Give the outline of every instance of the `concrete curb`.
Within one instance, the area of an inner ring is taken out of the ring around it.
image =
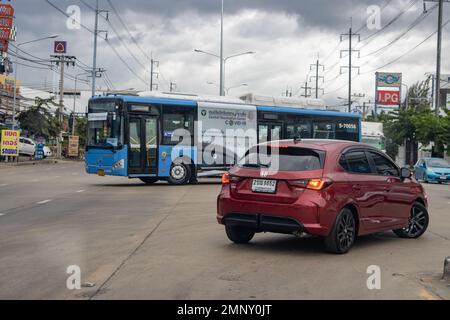
[[[0,169],[5,168],[17,167],[24,166],[32,166],[39,165],[52,164],[56,164],[60,162],[60,160],[44,160],[40,161],[30,161],[15,163],[0,163]]]

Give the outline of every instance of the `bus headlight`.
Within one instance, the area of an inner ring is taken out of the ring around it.
[[[124,167],[124,160],[122,159],[113,164],[113,169],[123,169]]]

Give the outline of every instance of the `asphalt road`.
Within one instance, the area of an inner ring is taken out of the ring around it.
[[[213,181],[203,181],[198,185],[174,187],[163,184],[147,187],[138,181],[121,178],[87,176],[82,163],[67,163],[51,165],[0,168],[0,299],[446,299],[450,299],[450,284],[440,280],[444,258],[450,255],[450,186],[426,185],[430,200],[431,225],[428,232],[419,240],[401,240],[390,232],[360,238],[350,254],[340,256],[324,253],[321,239],[300,240],[290,236],[258,234],[250,245],[238,246],[230,243],[215,219],[216,196],[221,186]],[[78,290],[70,290],[66,288],[67,266],[76,265],[81,268],[82,283],[88,286]],[[367,267],[377,265],[381,270],[381,290],[367,289]]]

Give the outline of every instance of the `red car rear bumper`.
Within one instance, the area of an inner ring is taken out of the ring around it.
[[[220,224],[236,224],[256,229],[257,232],[270,231],[276,231],[282,233],[292,233],[296,231],[302,231],[312,235],[323,236],[327,236],[335,219],[335,214],[326,208],[326,201],[321,197],[319,192],[309,190],[293,204],[286,204],[266,202],[255,202],[247,200],[240,200],[232,198],[228,188],[224,188],[218,198],[218,210],[217,219]],[[295,225],[292,221],[297,222],[299,230],[295,230]],[[272,227],[279,230],[271,230]]]

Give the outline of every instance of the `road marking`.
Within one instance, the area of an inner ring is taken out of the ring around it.
[[[54,200],[48,199],[50,200],[46,200],[38,202],[36,203],[40,205],[48,203]]]
[[[4,187],[9,185],[8,184],[0,184],[0,187]]]
[[[1,213],[0,212],[0,217],[3,216],[5,216],[5,214]]]
[[[76,191],[76,193],[82,193],[86,191],[84,190],[80,190]]]

